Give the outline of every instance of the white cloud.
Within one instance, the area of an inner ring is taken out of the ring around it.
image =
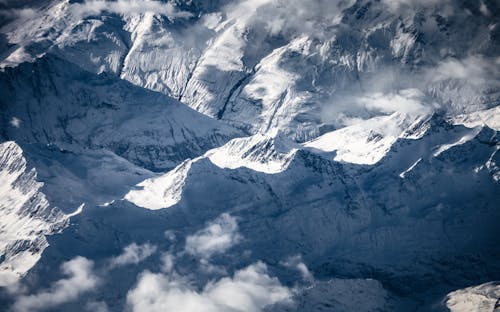
[[[462,60],[451,58],[447,59],[439,63],[435,69],[429,70],[425,79],[431,81],[436,82],[451,79],[465,80],[470,84],[476,86],[483,86],[493,83],[500,87],[499,78],[500,72],[498,64],[481,56],[470,56]]]
[[[500,88],[500,64],[496,64],[496,59],[477,55],[472,55],[461,59],[447,58],[438,63],[433,67],[426,67],[418,72],[407,72],[392,68],[387,68],[374,75],[363,79],[363,85],[364,90],[360,92],[355,90],[350,92],[340,93],[333,96],[329,104],[322,107],[322,118],[325,122],[329,122],[341,125],[352,124],[354,120],[360,120],[372,117],[374,113],[390,114],[396,112],[407,114],[427,114],[437,109],[442,109],[450,112],[457,111],[462,112],[488,108],[488,104],[495,99],[487,95]]]
[[[281,264],[287,267],[294,268],[299,271],[303,279],[303,280],[311,282],[315,280],[312,274],[309,270],[305,263],[302,261],[302,257],[299,255],[295,255],[297,256],[290,257],[286,259],[287,260],[281,262]]]
[[[0,10],[0,17],[2,18],[6,18],[9,20],[18,19],[16,18],[25,19],[29,19],[35,17],[36,13],[37,12],[33,9],[29,8],[23,8],[19,9],[6,9]]]
[[[80,17],[80,18],[92,15],[99,15],[100,13],[105,11],[110,13],[123,14],[134,14],[153,13],[166,16],[171,19],[178,18],[186,18],[191,16],[191,13],[182,11],[178,11],[176,7],[169,2],[166,3],[158,1],[148,0],[119,0],[115,1],[99,0],[88,0],[83,3],[76,3],[72,5],[72,10],[75,15]]]
[[[339,20],[343,7],[347,7],[353,1],[329,0],[311,0],[307,1],[299,0],[244,0],[228,6],[225,13],[231,18],[238,20],[245,20],[252,25],[254,30],[262,26],[271,34],[278,34],[291,35],[295,36],[299,33],[306,33],[318,37],[323,36],[323,28],[319,25],[331,23]]]
[[[28,312],[52,309],[57,306],[77,299],[81,294],[92,290],[98,285],[98,279],[92,272],[93,266],[93,262],[83,257],[77,257],[65,263],[61,266],[62,272],[69,277],[56,282],[48,289],[33,295],[27,295],[19,296],[11,309],[17,312]]]
[[[278,279],[269,276],[266,265],[260,262],[236,272],[232,278],[226,277],[214,282],[210,282],[200,291],[195,290],[186,279],[173,274],[169,276],[162,274],[157,274],[146,271],[141,274],[137,286],[127,293],[127,302],[132,311],[147,311],[151,312],[160,311],[193,312],[235,312],[239,311],[252,312],[262,311],[264,307],[280,302],[290,300],[292,292],[286,287],[282,286]]]
[[[176,239],[176,235],[174,231],[172,230],[168,230],[164,232],[164,235],[170,242],[174,242]]]
[[[132,243],[124,248],[122,254],[116,257],[110,259],[111,267],[117,267],[132,264],[137,264],[152,255],[156,251],[157,247],[148,243],[141,245],[137,245],[136,243]]]
[[[163,272],[168,273],[172,272],[174,267],[175,261],[175,257],[170,253],[166,253],[168,252],[161,254],[162,270]]]
[[[417,89],[406,89],[393,93],[383,93],[379,92],[363,96],[361,96],[355,100],[358,106],[363,107],[370,111],[375,111],[387,114],[398,112],[411,114],[429,112],[429,107],[423,104],[424,93]]]
[[[409,8],[413,9],[421,7],[422,8],[431,7],[439,5],[445,4],[450,1],[448,0],[382,0],[382,2],[388,6],[391,10],[398,11],[403,8]]]
[[[202,258],[199,263],[199,268],[203,273],[210,274],[214,274],[220,276],[226,275],[228,274],[226,269],[224,266],[216,265],[210,262],[208,259]]]
[[[500,66],[495,63],[495,59],[477,55],[473,55],[462,59],[448,58],[440,62],[433,69],[428,69],[418,77],[416,79],[423,82],[430,95],[436,99],[443,109],[450,113],[466,113],[489,108],[495,105],[496,101],[495,95],[500,89]]]
[[[186,251],[191,254],[200,256],[204,258],[207,258],[216,253],[222,253],[239,242],[243,238],[238,232],[238,225],[235,218],[226,213],[224,213],[212,222],[208,224],[205,228],[192,235],[186,237]]]
[[[107,312],[110,310],[105,302],[97,301],[90,301],[92,302],[88,302],[85,307],[87,311],[92,312]]]
[[[489,11],[488,7],[484,1],[480,1],[480,8],[479,8],[481,13],[486,16],[491,16],[491,12]]]
[[[375,115],[388,115],[397,112],[412,115],[418,115],[431,113],[436,108],[437,104],[429,100],[423,92],[416,88],[401,89],[394,91],[387,91],[386,88],[380,88],[384,91],[375,91],[336,96],[330,105],[325,105],[322,112],[322,118],[327,122],[333,122],[338,125],[342,126],[355,124],[360,122]]]

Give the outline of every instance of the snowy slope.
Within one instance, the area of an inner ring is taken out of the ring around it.
[[[485,165],[497,157],[497,133],[487,128],[471,129],[449,126],[439,117],[432,117],[419,127],[427,129],[419,138],[400,138],[375,166],[342,165],[308,149],[303,149],[295,153],[293,158],[283,170],[272,172],[260,170],[247,165],[246,168],[228,169],[210,160],[211,155],[224,151],[226,147],[208,153],[206,157],[193,160],[189,165],[168,173],[169,179],[163,178],[144,182],[144,196],[151,204],[134,200],[141,197],[141,190],[132,191],[134,195],[126,198],[145,208],[156,209],[162,206],[162,199],[149,192],[149,188],[155,188],[159,194],[174,191],[175,201],[164,202],[163,207],[173,209],[177,205],[187,212],[195,210],[197,216],[200,205],[210,212],[222,203],[248,218],[247,211],[271,217],[278,235],[286,235],[293,243],[282,246],[287,251],[301,245],[300,251],[316,254],[326,253],[338,243],[342,246],[350,246],[345,240],[356,241],[356,246],[368,248],[341,252],[348,257],[366,256],[371,250],[376,253],[387,248],[397,250],[390,241],[404,236],[408,230],[408,244],[418,246],[419,253],[424,253],[423,246],[429,243],[427,252],[449,254],[461,236],[474,230],[476,218],[456,228],[453,219],[473,215],[475,206],[483,207],[485,215],[497,214],[494,203],[499,191],[495,176],[498,168]],[[410,238],[419,227],[432,227],[433,221],[444,219],[449,226],[443,234],[440,221],[434,225],[440,230],[427,238],[421,235],[418,239]],[[402,264],[415,255],[409,250],[407,255],[399,254]],[[250,227],[251,237],[255,239],[260,236],[257,230]],[[413,223],[414,229],[404,229],[406,222]],[[476,181],[477,187],[469,188],[470,180]],[[450,245],[450,239],[455,234],[457,240]],[[484,248],[493,242],[481,241]],[[211,202],[202,201],[209,193]],[[463,202],[462,208],[455,206],[457,202]],[[391,223],[391,218],[399,219],[398,223]],[[385,227],[377,222],[390,222]],[[376,262],[375,258],[370,258],[371,266]],[[380,253],[380,261],[386,261]],[[357,233],[354,238],[348,233]],[[475,158],[467,158],[472,153]]]
[[[417,118],[403,115],[395,112],[393,115],[373,118],[360,123],[327,133],[303,145],[315,151],[327,153],[335,152],[334,160],[360,164],[375,164],[383,158],[391,148],[398,138],[404,137],[405,131],[412,123]]]
[[[26,273],[39,260],[44,249],[49,246],[45,236],[59,232],[67,225],[68,216],[63,213],[58,209],[50,205],[45,196],[40,190],[42,183],[38,182],[36,169],[28,167],[21,148],[15,142],[9,141],[0,144],[0,173],[2,184],[0,191],[0,210],[2,216],[0,220],[0,256],[2,260],[0,268],[0,286],[5,286],[16,282],[18,278]]]
[[[3,187],[0,206],[2,210],[1,229],[2,245],[0,249],[2,260],[2,272],[0,281],[2,286],[15,284],[40,258],[42,253],[49,245],[45,236],[59,233],[69,225],[70,217],[75,217],[88,207],[107,205],[114,200],[120,198],[135,184],[155,174],[136,166],[111,152],[103,151],[90,151],[76,153],[61,149],[56,146],[36,143],[19,145],[9,140],[1,144],[2,157],[1,162]]]
[[[478,111],[468,114],[458,115],[451,119],[452,122],[456,124],[461,124],[465,126],[470,128],[474,127],[483,126],[485,125],[493,129],[498,130],[500,129],[500,106],[496,106],[488,110],[484,110]]]
[[[6,138],[24,142],[53,143],[63,148],[73,150],[106,148],[127,159],[148,169],[158,170],[171,168],[186,158],[196,156],[212,147],[217,146],[231,138],[240,135],[239,131],[208,118],[180,104],[175,100],[157,93],[151,92],[106,75],[96,75],[82,70],[68,62],[49,55],[32,64],[28,63],[0,74],[0,88],[5,96],[0,100],[3,121],[6,126],[3,130]],[[12,124],[11,120],[20,122]]]
[[[365,302],[359,309],[399,310],[405,307],[430,306],[443,299],[447,293],[485,279],[497,279],[499,250],[496,243],[498,212],[496,201],[500,193],[498,182],[493,178],[499,167],[486,165],[497,158],[498,133],[488,128],[471,129],[447,123],[441,116],[436,115],[411,125],[379,161],[371,166],[335,161],[329,155],[296,145],[273,147],[279,139],[260,144],[261,140],[229,141],[228,147],[238,143],[239,149],[252,151],[250,159],[244,152],[240,157],[241,166],[229,168],[210,160],[211,155],[227,151],[227,145],[183,164],[166,175],[144,181],[121,201],[116,201],[105,208],[88,209],[75,220],[75,225],[52,243],[49,253],[54,257],[79,254],[96,260],[99,266],[104,266],[108,258],[120,253],[118,246],[125,246],[132,242],[153,244],[163,251],[140,264],[110,272],[109,281],[120,280],[121,288],[99,297],[118,311],[127,303],[112,297],[133,288],[137,280],[132,277],[119,277],[125,269],[139,273],[146,268],[153,270],[164,266],[162,253],[168,253],[169,267],[181,276],[194,272],[197,277],[192,282],[203,288],[206,281],[227,276],[256,261],[268,263],[283,285],[299,284],[292,304],[279,303],[277,309],[292,310],[327,309],[332,306],[349,311],[357,308],[363,300],[354,294],[363,290]],[[286,152],[296,150],[280,171],[267,171],[251,162],[263,163],[255,156],[275,149],[288,156]],[[53,263],[46,258],[32,274],[44,274]],[[174,278],[168,273],[159,273],[158,278]],[[351,280],[358,277],[370,278],[374,281]],[[89,294],[80,300],[89,300],[95,295]],[[325,293],[325,286],[329,292],[328,297],[317,295]],[[443,146],[449,146],[440,153],[435,153]],[[135,226],[130,226],[131,218],[135,220]],[[312,277],[316,284],[308,286]],[[292,257],[301,254],[301,261]],[[209,248],[203,242],[215,244]],[[248,142],[244,149],[241,142]]]
[[[203,113],[255,132],[278,128],[294,140],[307,141],[323,133],[323,129],[342,126],[351,118],[364,117],[395,111],[421,110],[412,97],[396,95],[407,89],[419,89],[424,97],[423,105],[429,110],[439,106],[454,115],[492,107],[498,103],[499,89],[497,54],[499,41],[494,17],[499,8],[494,2],[466,1],[422,4],[421,8],[392,5],[387,1],[376,3],[363,0],[339,3],[316,0],[308,6],[295,1],[286,8],[275,1],[212,3],[179,2],[175,8],[162,3],[153,9],[128,10],[115,8],[101,11],[90,6],[64,1],[49,2],[42,10],[36,11],[36,18],[22,18],[2,28],[11,47],[5,53],[3,66],[12,66],[45,54],[49,51],[87,70],[98,73],[106,72],[146,88],[168,94]],[[298,11],[295,23],[285,17]],[[462,26],[462,20],[467,20],[466,32]],[[377,103],[367,103],[366,99],[375,99]]]
[[[500,289],[497,283],[492,282],[473,287],[457,290],[447,295],[446,306],[453,312],[470,311],[496,311],[499,307],[499,303]]]

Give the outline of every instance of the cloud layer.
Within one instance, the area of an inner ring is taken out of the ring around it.
[[[425,78],[429,81],[436,82],[443,81],[451,79],[464,80],[473,86],[478,87],[489,85],[493,85],[496,87],[500,87],[500,69],[497,63],[480,56],[474,55],[461,60],[459,59],[449,58],[442,61],[436,68],[429,70]]]
[[[190,254],[199,256],[205,258],[207,258],[214,254],[223,252],[238,243],[242,238],[238,231],[238,225],[236,219],[228,214],[224,213],[212,222],[211,222],[203,229],[192,235],[186,237],[186,251]]]
[[[117,267],[132,264],[137,264],[150,256],[156,252],[157,247],[148,243],[141,245],[135,244],[137,243],[132,243],[124,248],[123,253],[116,257],[110,259],[111,267]]]
[[[327,23],[334,23],[340,16],[343,7],[347,7],[353,0],[344,1],[338,0],[312,0],[308,1],[294,0],[242,0],[234,3],[226,7],[226,15],[231,19],[235,19],[238,23],[242,21],[254,30],[263,28],[269,34],[275,35],[280,34],[285,36],[290,35],[296,36],[299,33],[306,33],[310,35],[321,36],[323,31],[321,25]]]
[[[11,309],[16,312],[30,312],[35,311],[50,310],[60,305],[77,299],[83,293],[93,290],[98,285],[98,279],[92,271],[94,264],[92,261],[82,257],[77,257],[62,264],[61,269],[63,273],[69,277],[56,281],[50,289],[43,290],[36,294],[32,295],[19,296]]]
[[[269,276],[266,265],[260,262],[236,272],[232,278],[226,277],[214,282],[209,283],[199,292],[191,286],[188,280],[175,274],[169,275],[157,274],[146,271],[141,274],[137,286],[128,293],[127,302],[132,311],[147,311],[151,312],[160,311],[195,312],[259,312],[265,307],[276,303],[289,300],[291,296],[291,292],[288,288],[281,285],[278,279]]]
[[[312,273],[311,273],[306,265],[303,261],[301,256],[300,255],[296,255],[288,258],[280,263],[286,267],[287,267],[296,269],[301,275],[303,280],[307,281],[312,282],[314,281],[314,277]]]
[[[116,1],[98,0],[88,0],[83,3],[76,3],[71,6],[74,14],[80,17],[95,15],[98,15],[102,12],[106,12],[120,14],[136,14],[153,13],[166,16],[171,19],[178,18],[186,18],[192,15],[188,12],[178,11],[176,7],[169,2],[164,2],[149,0],[120,0]]]

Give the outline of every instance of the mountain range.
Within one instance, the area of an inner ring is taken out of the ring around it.
[[[500,307],[500,133],[500,4],[495,0],[286,0],[0,0],[0,311],[18,311],[497,311]]]

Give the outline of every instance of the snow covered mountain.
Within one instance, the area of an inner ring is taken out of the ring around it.
[[[500,167],[499,140],[500,120],[500,6],[496,1],[446,0],[333,0],[290,1],[272,0],[64,0],[24,1],[2,0],[0,6],[0,306],[9,311],[489,311],[500,308],[500,244]]]

